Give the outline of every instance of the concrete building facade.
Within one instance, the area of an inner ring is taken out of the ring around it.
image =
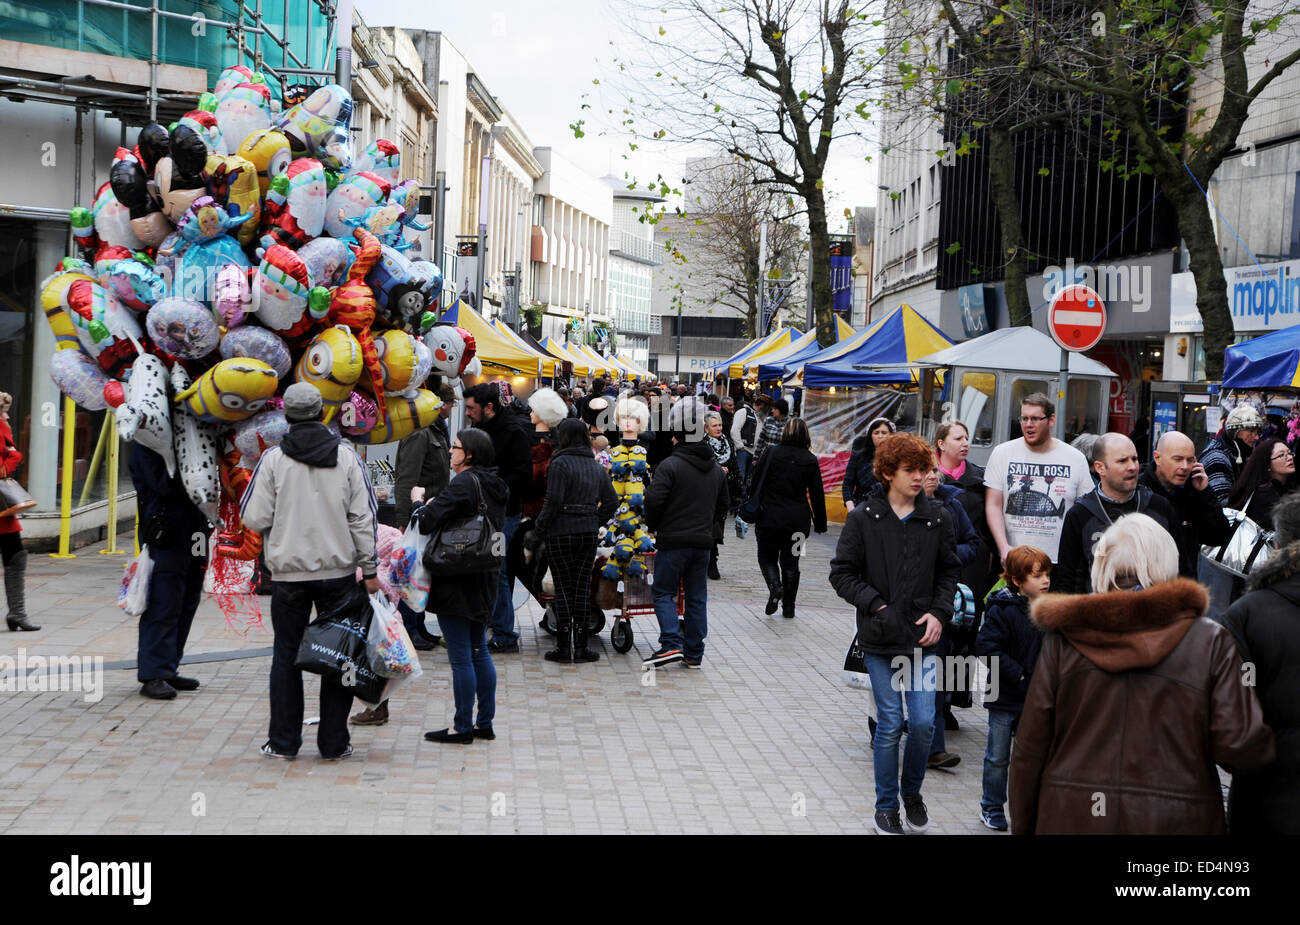
[[[543,310],[541,334],[564,342],[575,341],[591,343],[603,352],[607,347],[613,320],[609,304],[609,258],[614,194],[606,182],[590,176],[550,147],[537,147],[533,153],[544,172],[534,185],[531,249],[532,271],[530,304]]]
[[[352,42],[355,73],[351,88],[354,104],[352,123],[354,150],[360,150],[375,140],[386,139],[398,145],[401,151],[402,179],[416,179],[427,192],[432,193],[434,181],[434,140],[438,115],[436,98],[425,83],[420,55],[408,33],[394,27],[370,27],[354,12]],[[433,229],[419,236],[420,246],[408,253],[425,257],[433,254]],[[425,224],[431,223],[432,214],[425,214],[418,219]],[[432,204],[431,196],[424,201]]]
[[[629,190],[627,182],[608,175],[605,180],[613,190],[613,222],[610,241],[609,286],[610,309],[614,317],[619,351],[644,369],[648,363],[653,298],[654,268],[663,264],[662,249],[656,245],[651,210],[664,198],[644,190]]]

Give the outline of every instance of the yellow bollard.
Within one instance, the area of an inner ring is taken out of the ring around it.
[[[63,412],[62,483],[61,487],[59,552],[50,555],[53,559],[76,558],[70,551],[70,525],[72,502],[72,492],[76,406],[72,399],[64,396]]]
[[[79,507],[86,504],[104,454],[106,441],[109,433],[113,426],[113,416],[111,411],[106,414],[88,470],[78,504]]]
[[[139,509],[137,505],[135,517],[134,542],[134,554],[137,558],[140,554],[141,550],[139,539]]]
[[[107,538],[107,547],[98,552],[102,555],[120,555],[123,551],[117,548],[117,509],[119,462],[119,441],[115,425],[114,411],[108,410],[105,420],[105,429],[109,434],[107,469],[106,473],[108,509]]]

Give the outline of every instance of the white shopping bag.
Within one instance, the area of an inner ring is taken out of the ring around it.
[[[147,608],[149,584],[151,579],[153,564],[147,545],[141,548],[140,554],[126,565],[122,582],[119,591],[117,604],[131,616],[141,616]]]
[[[394,546],[388,562],[388,573],[389,583],[398,590],[407,606],[418,614],[426,610],[431,581],[429,573],[423,562],[424,553],[431,536],[420,533],[414,521],[406,527],[401,543]]]

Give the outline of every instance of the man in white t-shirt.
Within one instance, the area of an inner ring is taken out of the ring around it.
[[[1009,550],[1019,545],[1031,545],[1043,550],[1056,562],[1065,513],[1079,498],[1094,489],[1087,461],[1081,452],[1051,436],[1056,419],[1054,404],[1043,393],[1032,393],[1021,402],[1020,420],[1023,437],[1000,444],[992,451],[985,469],[986,505],[987,522],[1003,562]]]

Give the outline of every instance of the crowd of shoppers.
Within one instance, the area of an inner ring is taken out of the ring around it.
[[[958,724],[952,709],[973,706],[972,688],[945,690],[945,662],[970,654],[985,660],[989,683],[979,691],[988,718],[978,819],[989,829],[1027,834],[1195,834],[1300,832],[1300,779],[1296,773],[1300,674],[1300,506],[1292,448],[1248,403],[1235,408],[1200,457],[1183,433],[1160,432],[1148,457],[1129,435],[1103,432],[1087,442],[1087,454],[1052,437],[1056,408],[1045,395],[1032,394],[1019,407],[1020,436],[993,448],[984,469],[969,460],[970,431],[961,421],[945,421],[928,444],[887,417],[870,418],[857,436],[841,490],[848,515],[829,564],[830,587],[854,610],[856,637],[876,709],[871,748],[875,790],[872,829],[881,834],[922,833],[931,825],[922,791],[928,771],[951,771],[961,763],[944,736]],[[452,435],[445,424],[456,398],[448,389],[441,419],[402,441],[397,452],[397,517],[430,538],[479,511],[508,548],[516,531],[550,564],[557,634],[546,660],[566,664],[596,662],[588,622],[602,528],[618,523],[620,497],[593,443],[610,439],[653,459],[641,476],[645,523],[655,545],[652,595],[659,636],[642,668],[702,667],[706,650],[709,579],[717,580],[726,516],[737,504],[753,525],[768,614],[794,618],[812,535],[828,529],[823,477],[807,422],[782,399],[629,388],[596,379],[589,390],[538,389],[523,405],[495,382],[464,390],[464,426]],[[285,390],[286,439],[262,455],[243,497],[242,524],[261,536],[272,589],[273,646],[267,757],[293,759],[302,747],[303,673],[293,664],[309,620],[377,591],[376,499],[359,455],[323,422],[320,392],[296,385]],[[139,676],[145,696],[166,700],[200,685],[178,672],[202,585],[205,558],[189,540],[210,526],[156,453],[134,446],[129,461],[156,570],[140,628]],[[451,672],[454,712],[449,727],[426,733],[428,741],[460,745],[496,737],[496,656],[520,651],[512,597],[517,565],[507,556],[499,570],[441,577],[432,584],[427,610],[436,616]],[[1228,506],[1276,533],[1273,553],[1219,623],[1205,618],[1210,599],[1195,579],[1201,548],[1224,543],[1234,530]],[[317,746],[326,761],[353,754],[347,719],[353,695],[346,684],[322,678]],[[0,518],[10,629],[35,629],[24,610],[16,526]],[[0,478],[20,464],[0,394]],[[420,614],[402,605],[402,618],[418,648],[437,645]],[[387,701],[352,718],[358,726],[388,721]],[[1226,813],[1219,784],[1220,767],[1234,776]]]

